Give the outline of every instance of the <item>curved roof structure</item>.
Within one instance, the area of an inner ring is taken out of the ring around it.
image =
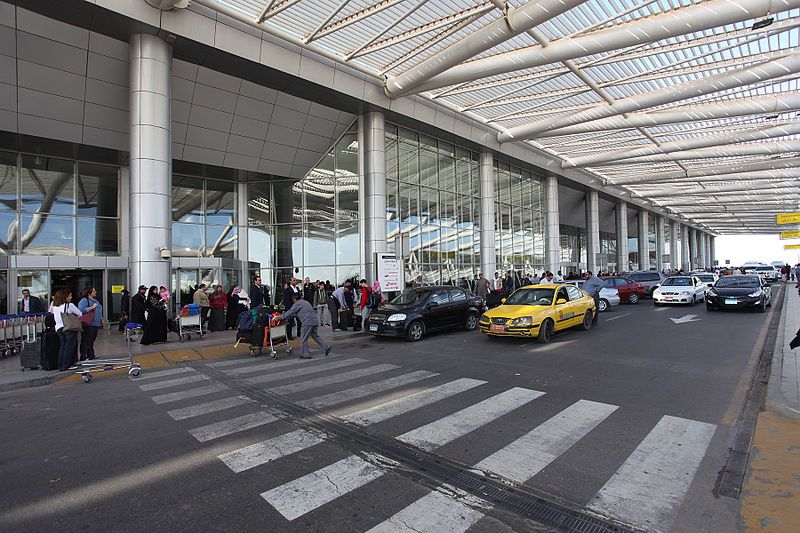
[[[235,10],[265,29],[277,30],[300,44],[384,81],[387,95],[394,97],[415,94],[431,99],[497,130],[498,141],[529,143],[561,160],[563,168],[583,168],[608,183],[627,189],[631,194],[719,233],[775,231],[774,213],[800,207],[800,0],[224,0],[196,0],[206,6]]]

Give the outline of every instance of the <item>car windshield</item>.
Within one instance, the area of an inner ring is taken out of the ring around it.
[[[697,276],[701,281],[708,282],[713,281],[714,278],[713,275],[707,274],[703,274]]]
[[[662,286],[692,286],[693,284],[691,278],[687,277],[670,277],[665,280],[662,284]]]
[[[510,305],[526,305],[547,306],[551,305],[554,294],[554,290],[552,288],[548,289],[540,288],[533,288],[529,289],[520,289],[515,292],[506,300],[505,304]]]
[[[715,286],[718,288],[756,288],[760,286],[758,279],[754,277],[744,277],[728,276],[720,279]]]
[[[431,290],[426,288],[418,288],[405,291],[394,299],[391,303],[399,305],[409,305],[423,300],[430,294]]]
[[[757,267],[755,270],[759,272],[774,272],[774,268],[772,267]]]

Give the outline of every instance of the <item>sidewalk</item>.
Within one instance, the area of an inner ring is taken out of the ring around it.
[[[173,332],[168,335],[168,343],[145,346],[135,342],[131,342],[131,351],[143,369],[164,367],[184,362],[205,359],[219,359],[229,357],[240,357],[249,354],[249,344],[242,342],[234,349],[234,331],[210,332],[201,340],[195,336],[182,344]],[[71,372],[35,370],[20,371],[19,355],[0,360],[0,392],[22,388],[48,385],[57,381],[79,381],[80,377]],[[123,335],[115,329],[99,333],[94,350],[99,358],[128,356],[128,349]],[[344,340],[363,338],[363,332],[333,332],[327,327],[322,327],[319,332],[326,342],[330,341],[334,343]],[[98,373],[97,377],[122,373],[122,371]],[[300,342],[296,339],[290,343],[297,351]],[[312,340],[312,350],[315,345]]]
[[[782,415],[800,421],[800,348],[791,351],[789,344],[800,327],[800,298],[794,284],[787,282],[784,294],[784,304],[774,352],[768,390],[767,405],[769,409]]]

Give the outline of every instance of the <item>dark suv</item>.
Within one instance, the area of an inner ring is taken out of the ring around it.
[[[364,326],[373,335],[405,337],[412,342],[420,340],[428,331],[460,327],[469,331],[476,329],[480,315],[485,310],[485,301],[481,298],[474,296],[464,289],[451,286],[432,286],[411,289],[407,290],[390,302],[371,311]]]
[[[646,297],[652,297],[653,292],[666,277],[665,275],[657,271],[636,271],[622,274],[624,276],[645,286],[646,293]]]

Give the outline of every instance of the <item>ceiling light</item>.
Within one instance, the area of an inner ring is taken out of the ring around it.
[[[769,26],[774,22],[774,18],[773,17],[769,17],[755,22],[752,27],[751,30],[755,31]]]

